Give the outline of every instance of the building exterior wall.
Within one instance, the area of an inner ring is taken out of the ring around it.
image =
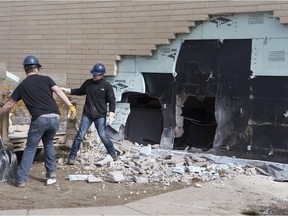
[[[106,66],[109,75],[113,76],[117,74],[117,63],[122,56],[129,55],[145,56],[150,55],[157,49],[157,45],[168,44],[180,33],[189,33],[196,26],[198,21],[208,20],[210,15],[255,12],[273,12],[274,16],[278,18],[281,24],[288,24],[288,1],[282,1],[205,1],[169,1],[163,0],[149,1],[76,1],[43,1],[30,0],[26,1],[0,1],[0,56],[1,62],[5,62],[8,70],[15,73],[23,74],[22,63],[24,57],[29,54],[33,54],[38,57],[43,67],[43,73],[65,73],[67,86],[71,88],[77,87],[86,79],[91,77],[89,72],[95,63],[100,62]],[[75,97],[79,106],[78,115],[82,112],[83,98]]]
[[[288,1],[282,1],[164,1],[47,1],[33,1],[0,1],[0,26],[0,56],[2,62],[7,62],[7,68],[12,71],[22,71],[21,63],[24,55],[33,53],[40,58],[46,72],[61,73],[69,74],[67,85],[72,87],[78,86],[85,78],[91,76],[87,73],[98,60],[106,65],[109,75],[117,74],[116,62],[124,55],[149,55],[160,44],[166,44],[175,38],[175,34],[189,32],[196,22],[209,19],[209,15],[218,14],[273,11],[274,15],[280,19],[280,23],[288,24]]]

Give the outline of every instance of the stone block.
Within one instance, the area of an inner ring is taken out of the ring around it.
[[[115,172],[110,172],[109,175],[110,175],[109,178],[110,182],[112,182],[117,183],[125,180],[125,177],[121,171],[113,171]]]

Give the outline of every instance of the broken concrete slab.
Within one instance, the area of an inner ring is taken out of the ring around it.
[[[89,183],[99,183],[104,181],[100,178],[98,177],[96,177],[92,175],[93,176],[88,176],[87,181]]]
[[[171,168],[172,172],[180,174],[184,174],[185,172],[184,168],[182,167],[173,167]]]
[[[113,159],[110,155],[106,155],[106,157],[104,159],[100,160],[95,163],[96,166],[103,166],[108,164],[108,163],[113,161]]]
[[[191,173],[201,173],[202,171],[203,170],[199,167],[195,166],[190,165],[192,166],[187,166],[186,170]]]
[[[94,176],[92,175],[78,174],[72,174],[74,175],[69,175],[68,177],[69,181],[87,181],[88,179],[88,177]]]
[[[110,172],[109,175],[110,175],[109,177],[109,181],[112,182],[116,183],[121,182],[125,180],[125,177],[121,171],[113,171],[115,172]]]
[[[174,182],[182,182],[190,185],[195,183],[195,178],[200,180],[196,182],[204,182],[218,179],[234,177],[239,174],[254,175],[260,174],[256,168],[249,166],[244,163],[238,163],[232,160],[233,157],[222,161],[210,154],[205,153],[193,153],[185,151],[173,150],[168,150],[157,148],[151,148],[151,155],[144,155],[140,153],[141,149],[143,146],[139,144],[131,144],[131,142],[124,146],[125,150],[124,152],[121,145],[117,145],[117,147],[122,153],[120,162],[115,163],[105,150],[101,149],[101,145],[81,151],[79,155],[84,160],[80,160],[80,164],[77,164],[80,172],[89,169],[89,173],[95,173],[110,182],[120,183],[124,182],[145,183],[159,182],[165,186],[170,186]],[[91,166],[90,161],[92,157],[100,161],[96,162],[102,166]]]
[[[140,149],[140,154],[146,156],[152,155],[151,154],[151,146],[149,145],[147,146],[145,146]]]
[[[135,183],[148,183],[149,181],[148,177],[138,176],[133,176],[132,178]]]

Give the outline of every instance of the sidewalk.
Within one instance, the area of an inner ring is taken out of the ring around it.
[[[220,188],[212,182],[206,182],[202,188],[199,188],[191,186],[180,190],[174,191],[140,200],[129,203],[121,206],[103,207],[75,208],[44,209],[20,210],[6,210],[0,211],[0,215],[54,215],[241,215],[239,208],[239,204],[234,206],[231,202],[244,203],[246,202],[237,200],[232,201],[232,197],[228,195],[233,193],[227,191],[226,188],[222,186]],[[230,204],[228,205],[223,205],[223,203]],[[231,184],[233,184],[233,180],[231,180]],[[224,194],[220,191],[223,190]],[[221,206],[218,206],[219,202]]]

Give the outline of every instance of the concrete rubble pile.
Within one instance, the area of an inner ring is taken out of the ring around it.
[[[142,183],[159,182],[166,186],[170,185],[174,182],[179,182],[200,187],[202,182],[226,178],[231,178],[239,174],[255,175],[258,171],[253,167],[242,166],[232,163],[216,163],[206,157],[206,154],[200,153],[193,153],[185,151],[166,150],[159,148],[159,145],[147,146],[132,143],[126,140],[119,144],[115,144],[115,148],[120,152],[120,159],[114,162],[109,155],[107,156],[103,145],[96,145],[80,152],[76,164],[74,174],[69,175],[69,180],[86,180],[89,182],[100,182],[104,181],[113,182],[127,182]],[[63,157],[60,162],[64,162]]]

